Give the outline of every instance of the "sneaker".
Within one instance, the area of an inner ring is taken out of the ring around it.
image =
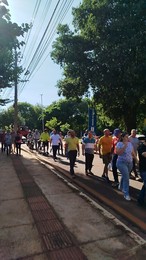
[[[75,177],[75,174],[72,174],[72,178],[75,179],[76,175]]]
[[[136,182],[137,181],[140,179],[137,175],[135,178]]]
[[[128,201],[132,200],[131,199],[129,195],[125,195],[124,198]]]
[[[91,172],[93,171],[89,171],[90,176],[91,175],[95,175]]]

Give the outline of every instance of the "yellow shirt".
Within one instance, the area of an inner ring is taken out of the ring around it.
[[[99,144],[101,147],[101,154],[104,155],[111,152],[112,146],[112,136],[102,136],[99,140]]]
[[[65,140],[66,143],[68,147],[68,151],[73,150],[77,150],[77,146],[79,145],[79,139],[77,137],[71,138],[72,137],[67,137]]]
[[[41,141],[46,142],[44,141],[49,141],[50,139],[50,137],[48,133],[46,132],[42,132],[41,136],[40,137]]]

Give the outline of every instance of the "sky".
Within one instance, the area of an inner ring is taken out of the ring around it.
[[[61,97],[58,96],[58,90],[56,86],[57,82],[62,76],[62,72],[59,65],[55,64],[50,57],[50,53],[52,49],[52,43],[57,36],[56,31],[57,23],[68,24],[72,30],[72,17],[71,13],[72,7],[78,7],[82,0],[25,0],[8,0],[11,17],[12,22],[16,22],[19,26],[23,23],[33,23],[32,29],[30,31],[23,39],[26,43],[25,47],[21,48],[21,52],[23,56],[22,61],[22,65],[24,69],[24,73],[28,70],[30,74],[27,76],[22,75],[22,80],[26,80],[25,83],[18,83],[18,102],[27,102],[33,105],[39,104],[45,107],[49,105],[54,101],[58,101]],[[14,94],[14,90],[9,89],[5,91],[5,95],[13,100]],[[37,58],[35,60],[37,47],[41,47],[42,40],[44,40],[44,47],[41,48]],[[6,106],[12,106],[13,101]]]

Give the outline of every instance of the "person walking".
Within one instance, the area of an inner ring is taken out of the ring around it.
[[[37,152],[38,149],[38,142],[40,138],[40,134],[38,130],[39,129],[35,129],[34,133],[33,133],[34,147]]]
[[[48,154],[49,145],[50,137],[48,133],[47,129],[43,129],[45,130],[41,133],[40,138],[41,141],[43,145],[43,150],[45,155],[47,153]]]
[[[12,137],[10,131],[11,130],[7,130],[6,134],[5,135],[5,143],[6,151],[7,155],[10,155],[12,147]]]
[[[122,176],[120,181],[119,188],[120,189],[122,190],[124,194],[124,198],[128,201],[132,200],[131,199],[129,195],[129,183],[130,173],[132,169],[133,165],[133,156],[137,164],[137,161],[138,163],[137,157],[134,151],[134,149],[131,143],[129,142],[128,137],[128,133],[124,132],[126,133],[122,133],[119,141],[116,146],[116,152],[118,156],[116,165]]]
[[[60,133],[59,131],[59,135],[61,139],[61,142],[59,142],[58,153],[58,155],[60,155],[60,151],[61,151],[61,155],[63,155],[63,138],[64,138],[61,131]]]
[[[91,174],[89,175],[94,175],[91,170],[92,169],[92,165],[94,157],[94,150],[98,151],[97,150],[97,147],[95,137],[94,139],[92,131],[88,131],[87,135],[82,141],[82,155],[85,155],[85,171],[86,175]]]
[[[143,185],[140,191],[138,198],[138,205],[143,206],[144,206],[146,191],[146,136],[145,139],[143,143],[138,147],[139,164],[139,169],[141,178],[143,182]]]
[[[52,145],[53,155],[54,162],[57,158],[56,155],[57,151],[59,148],[59,143],[63,144],[62,143],[62,140],[59,134],[58,135],[56,131],[54,128],[53,133],[50,138],[50,145]]]
[[[12,140],[12,152],[14,155],[15,151],[15,147],[16,149],[15,142],[16,133],[13,128],[11,132]]]
[[[15,137],[16,154],[17,156],[20,155],[21,155],[21,150],[22,136],[18,130]]]
[[[108,182],[109,182],[108,171],[108,166],[111,161],[112,157],[112,135],[111,137],[109,129],[104,129],[103,133],[105,134],[99,139],[98,147],[99,145],[99,154],[100,158],[102,158],[104,166],[102,177],[103,178]]]
[[[66,138],[65,141],[66,150],[68,151],[68,156],[70,164],[70,173],[73,179],[74,177],[75,179],[74,168],[77,155],[77,151],[78,152],[78,156],[80,155],[79,140],[76,136],[74,130],[69,130],[69,137]]]
[[[132,129],[131,131],[131,135],[129,136],[129,140],[132,144],[136,155],[137,155],[137,150],[140,143],[139,139],[136,137],[136,129]],[[130,177],[133,177],[131,173],[134,172],[135,178],[135,180],[139,180],[138,173],[136,167],[136,163],[134,157],[133,159],[133,167],[130,174]]]
[[[119,184],[118,175],[117,168],[116,164],[118,155],[117,156],[116,150],[116,146],[119,140],[119,138],[121,134],[121,132],[119,128],[116,128],[113,133],[112,142],[113,146],[112,148],[113,152],[112,157],[112,169],[114,180],[114,184],[113,182],[112,187],[116,188],[116,186],[117,188]]]
[[[5,152],[5,130],[2,130],[0,135],[1,149],[2,152]]]

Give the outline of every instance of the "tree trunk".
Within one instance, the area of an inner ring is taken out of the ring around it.
[[[132,109],[127,111],[127,112],[124,116],[124,120],[126,128],[125,130],[130,134],[131,130],[132,129],[136,129],[136,108],[134,108]]]

